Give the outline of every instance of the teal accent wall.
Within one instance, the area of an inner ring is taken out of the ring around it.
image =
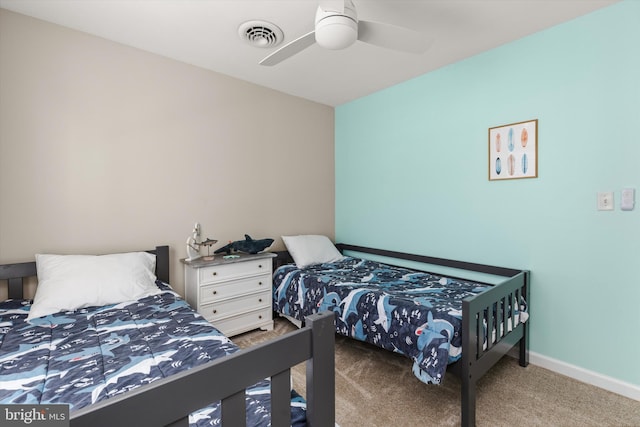
[[[640,1],[624,1],[336,108],[336,241],[532,270],[530,345],[534,352],[635,385],[640,385],[640,274]],[[488,128],[538,118],[538,179],[488,181]],[[632,211],[620,211],[621,188],[636,187],[636,208]],[[596,193],[614,191],[615,211],[596,211]]]

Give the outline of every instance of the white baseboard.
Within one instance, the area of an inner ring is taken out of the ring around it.
[[[529,356],[530,363],[594,386],[607,390],[634,400],[640,401],[640,386],[629,383],[610,377],[573,365],[530,351]],[[518,353],[509,353],[517,358]]]

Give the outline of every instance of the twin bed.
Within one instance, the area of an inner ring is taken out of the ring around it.
[[[350,245],[337,245],[340,252],[324,238],[318,253],[316,236],[283,237],[288,251],[277,252],[274,261],[274,310],[305,327],[270,342],[242,351],[206,321],[169,287],[169,250],[166,245],[135,255],[154,270],[153,285],[135,297],[116,295],[115,302],[102,298],[91,300],[92,289],[81,284],[120,268],[108,263],[106,271],[94,268],[79,282],[70,281],[81,292],[64,291],[75,271],[75,258],[36,258],[38,262],[0,265],[0,281],[7,281],[9,299],[0,303],[0,405],[69,404],[71,426],[102,426],[125,425],[329,426],[335,425],[334,332],[403,354],[413,360],[413,372],[423,383],[441,383],[447,370],[461,377],[461,425],[475,426],[475,393],[477,380],[514,346],[518,347],[520,365],[528,365],[528,311],[529,271],[455,261]],[[500,278],[490,283],[422,272],[425,265],[475,272]],[[290,367],[307,360],[306,401],[290,388]],[[23,279],[39,275],[35,301],[23,300]],[[117,257],[118,265],[128,265],[124,272],[139,278],[140,272]],[[420,266],[412,269],[391,265],[409,261]],[[60,269],[65,284],[51,279]],[[56,302],[48,308],[38,293]],[[78,299],[73,306],[64,305]]]
[[[125,425],[148,426],[172,425],[283,426],[333,426],[335,418],[333,360],[334,332],[332,315],[318,315],[307,318],[308,327],[265,344],[242,351],[207,322],[167,285],[169,277],[169,247],[163,246],[146,252],[100,256],[36,256],[36,262],[0,266],[0,279],[7,282],[9,299],[0,303],[0,404],[25,411],[35,405],[69,405],[71,426],[104,426]],[[290,387],[290,367],[306,360],[307,364],[307,402]],[[23,278],[37,275],[39,284],[33,301],[23,299]],[[123,295],[105,295],[104,284]],[[131,283],[122,288],[122,281]],[[96,288],[92,282],[102,282]]]
[[[279,252],[274,270],[274,310],[300,326],[311,313],[334,312],[336,333],[405,355],[413,361],[413,373],[421,381],[430,384],[440,384],[447,369],[461,378],[461,422],[463,426],[475,426],[475,393],[477,380],[514,346],[518,345],[520,366],[528,365],[527,307],[529,284],[528,271],[430,257],[350,245],[338,245],[339,253],[328,240],[319,236],[284,236],[288,251]],[[452,273],[479,273],[492,283],[424,272],[425,267],[435,270],[445,268]],[[392,264],[413,263],[411,269]]]

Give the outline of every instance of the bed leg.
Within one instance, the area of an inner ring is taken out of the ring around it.
[[[462,376],[461,393],[461,427],[475,427],[476,409],[476,386],[475,381],[471,379],[469,374]]]
[[[523,367],[527,367],[529,363],[528,340],[528,322],[524,329],[524,336],[520,339],[519,344],[519,365]]]

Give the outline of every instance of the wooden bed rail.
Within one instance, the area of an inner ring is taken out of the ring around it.
[[[335,364],[334,359],[335,331],[333,311],[306,317],[306,327],[270,341],[172,376],[154,382],[71,413],[70,426],[105,427],[132,425],[137,427],[188,426],[188,414],[222,399],[221,410],[222,426],[242,427],[246,425],[245,389],[265,378],[271,377],[272,427],[291,426],[290,399],[290,367],[307,360],[307,425],[311,427],[333,427],[335,423]]]
[[[407,253],[380,249],[370,248],[361,246],[338,243],[336,246],[341,252],[350,251],[365,253],[388,257],[447,267],[484,273],[507,277],[513,276],[519,273],[521,270],[495,266],[454,260]]]

